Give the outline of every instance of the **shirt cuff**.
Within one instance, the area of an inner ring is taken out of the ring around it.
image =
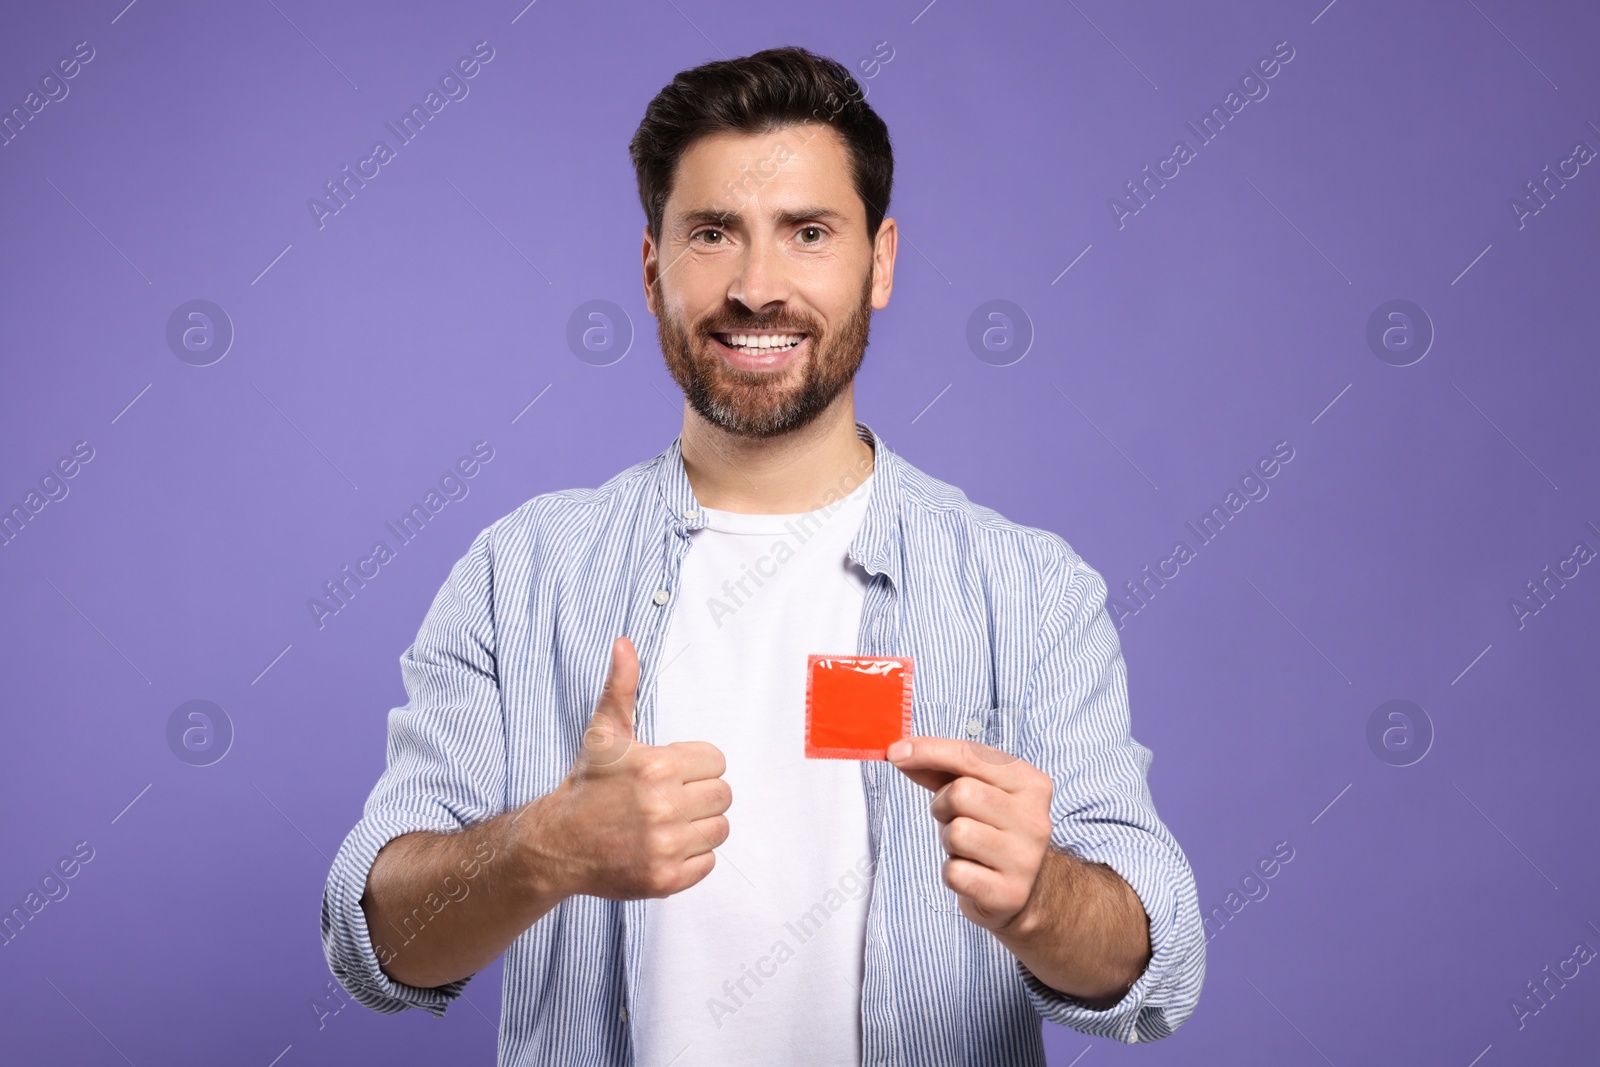
[[[1154,853],[1134,853],[1108,848],[1098,854],[1078,846],[1072,851],[1086,861],[1106,863],[1131,886],[1138,896],[1148,917],[1152,957],[1143,973],[1117,1003],[1104,1011],[1090,1008],[1083,1001],[1045,985],[1017,959],[1016,964],[1032,1006],[1042,1018],[1087,1034],[1111,1038],[1128,1044],[1158,1040],[1171,1034],[1194,1010],[1204,969],[1204,937],[1191,936],[1190,925],[1198,932],[1198,921],[1180,925],[1176,880],[1189,877],[1187,870],[1174,870],[1166,856]]]
[[[365,815],[345,839],[333,861],[322,900],[321,927],[324,952],[332,974],[355,1001],[380,1013],[395,1013],[417,1006],[440,1018],[473,976],[469,976],[437,988],[418,988],[391,980],[381,969],[360,902],[376,854],[394,838],[415,831],[453,832],[462,825],[442,812],[427,813],[400,809],[389,809]],[[397,933],[390,943],[401,938]]]

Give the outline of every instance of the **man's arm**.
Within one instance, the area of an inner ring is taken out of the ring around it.
[[[1102,1011],[1115,1005],[1144,971],[1151,957],[1148,919],[1136,894],[1116,872],[1103,864],[1092,864],[1050,846],[1052,782],[1042,771],[999,750],[973,741],[918,737],[896,743],[889,751],[889,760],[916,783],[936,791],[928,810],[940,824],[940,840],[949,857],[941,874],[968,919],[993,933],[1042,983]]]
[[[630,640],[614,641],[612,666],[573,768],[555,791],[528,803],[457,832],[413,832],[394,837],[375,857],[361,901],[374,952],[386,977],[421,990],[444,986],[470,976],[500,955],[515,939],[568,896],[581,893],[617,900],[667,896],[697,883],[713,868],[713,849],[727,839],[731,791],[723,779],[725,758],[705,741],[652,746],[637,742],[631,727],[640,667]]]
[[[424,989],[442,986],[474,974],[499,956],[516,938],[563,899],[542,880],[518,842],[519,824],[536,805],[537,801],[455,833],[413,832],[395,838],[378,852],[360,901],[380,967],[394,981]]]
[[[474,974],[562,899],[580,893],[618,900],[674,893],[705,877],[728,830],[724,813],[731,799],[720,752],[704,742],[651,746],[638,743],[630,732],[640,664],[626,637],[613,642],[611,667],[583,737],[557,736],[558,725],[546,722],[545,742],[574,756],[568,773],[555,789],[527,805],[506,810],[508,759],[498,639],[494,614],[496,524],[481,531],[435,597],[415,640],[400,659],[408,703],[388,713],[387,767],[367,800],[362,816],[334,856],[323,895],[321,925],[324,953],[332,973],[355,1001],[385,1014],[419,1007],[441,1017]]]
[[[890,760],[911,779],[937,793],[930,807],[947,854],[942,877],[969,920],[990,930],[1014,955],[1030,1001],[1044,1019],[1126,1042],[1154,1040],[1172,1033],[1194,1011],[1204,974],[1205,946],[1192,872],[1178,843],[1156,814],[1145,779],[1152,753],[1129,735],[1126,674],[1117,635],[1106,609],[1104,580],[1073,554],[1037,581],[1047,610],[1039,625],[1021,722],[1009,726],[1017,735],[1011,752],[966,740],[919,737],[891,748]]]
[[[1118,1003],[1146,969],[1151,958],[1148,917],[1136,893],[1111,867],[1100,863],[1089,863],[1053,848],[1047,851],[1030,901],[1021,914],[1008,925],[992,932],[1043,984],[1082,1001],[1093,1010],[1106,1010]]]
[[[465,978],[444,988],[418,987],[395,981],[384,970],[380,956],[404,951],[408,937],[414,954],[429,926],[457,918],[449,913],[475,909],[482,899],[479,886],[489,872],[468,868],[440,869],[418,899],[406,902],[405,915],[374,924],[364,905],[377,855],[398,839],[416,833],[454,835],[497,816],[504,808],[506,761],[504,711],[500,689],[493,606],[496,540],[502,524],[485,527],[453,567],[434,599],[411,646],[399,658],[408,703],[388,712],[386,769],[368,796],[362,815],[333,858],[323,896],[321,920],[323,948],[331,972],[356,1002],[386,1014],[417,1007],[442,1016],[467,983]]]

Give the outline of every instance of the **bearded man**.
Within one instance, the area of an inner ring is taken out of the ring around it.
[[[1204,938],[1188,860],[1155,811],[1145,779],[1152,752],[1130,737],[1125,669],[1101,577],[1058,534],[1013,523],[911,465],[854,413],[853,381],[867,348],[871,315],[890,303],[897,247],[889,131],[840,64],[794,47],[685,70],[651,101],[630,146],[643,207],[642,280],[666,364],[685,397],[682,432],[664,451],[593,488],[540,494],[482,531],[453,569],[401,661],[409,703],[390,712],[387,768],[334,861],[323,899],[323,942],[332,971],[356,1000],[378,1011],[445,1011],[474,973],[505,953],[499,1064],[1044,1064],[1040,1019],[1132,1043],[1166,1037],[1194,1011],[1204,973]],[[909,732],[870,758],[808,758],[808,667],[815,656],[872,657],[909,664]]]

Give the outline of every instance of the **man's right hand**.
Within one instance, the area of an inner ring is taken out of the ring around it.
[[[518,835],[527,848],[527,868],[554,898],[583,894],[618,900],[669,896],[695,885],[711,871],[716,860],[712,850],[728,838],[731,788],[720,776],[726,771],[723,753],[708,742],[676,742],[657,747],[637,741],[632,724],[640,670],[636,652],[629,638],[619,637],[613,644],[610,671],[575,762],[562,784],[535,804],[530,826]]]
[[[585,894],[617,900],[667,896],[691,887],[709,873],[715,862],[712,850],[727,839],[731,789],[721,778],[726,766],[722,753],[707,742],[683,742],[655,747],[638,742],[631,727],[640,669],[633,645],[624,636],[613,643],[611,669],[575,762],[562,784],[546,795],[457,832],[420,831],[397,836],[376,855],[361,902],[382,970],[393,980],[421,988],[436,988],[477,972],[502,953],[510,943],[570,895]],[[486,867],[497,872],[466,887],[456,872],[475,872]],[[401,927],[431,913],[420,932],[405,934]],[[450,907],[436,908],[425,902],[448,894]],[[396,942],[390,929],[406,938]]]

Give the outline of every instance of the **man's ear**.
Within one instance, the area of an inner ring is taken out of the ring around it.
[[[876,310],[882,310],[887,307],[892,292],[894,267],[898,240],[897,224],[893,218],[884,218],[874,243],[873,268],[873,279],[871,293],[871,306]]]
[[[643,279],[647,308],[653,316],[659,317],[659,312],[655,305],[654,297],[659,271],[659,262],[655,243],[652,238],[647,224],[643,230],[642,263]]]

